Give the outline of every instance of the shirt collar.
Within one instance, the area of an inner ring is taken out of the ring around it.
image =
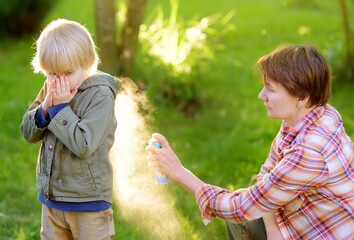
[[[316,106],[316,107],[306,114],[296,125],[293,129],[290,129],[288,125],[287,125],[285,121],[282,122],[281,135],[281,141],[278,148],[279,151],[283,150],[284,148],[292,143],[301,130],[305,129],[307,128],[320,119],[324,112],[324,106]]]

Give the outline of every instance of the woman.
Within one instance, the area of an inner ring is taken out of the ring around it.
[[[251,187],[233,192],[218,187],[206,184],[182,166],[165,138],[159,134],[153,134],[152,139],[161,143],[162,148],[147,146],[149,166],[156,167],[196,197],[205,224],[215,217],[227,220],[227,234],[229,239],[352,239],[354,235],[354,191],[353,146],[351,139],[346,135],[341,117],[335,108],[328,104],[330,93],[331,70],[326,60],[313,45],[287,45],[278,48],[273,52],[259,59],[256,66],[261,70],[264,87],[258,97],[263,101],[271,119],[283,119],[281,127],[271,146],[270,152],[257,177],[257,183]]]

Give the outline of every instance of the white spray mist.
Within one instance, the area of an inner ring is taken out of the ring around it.
[[[181,239],[182,230],[180,224],[181,220],[180,216],[172,204],[173,200],[167,191],[167,186],[155,185],[154,180],[153,171],[148,166],[145,149],[151,137],[151,130],[150,125],[152,118],[152,112],[153,108],[145,94],[140,91],[131,79],[122,79],[122,86],[120,92],[117,97],[115,112],[118,124],[115,136],[115,142],[111,151],[111,156],[114,172],[114,198],[119,210],[118,214],[127,221],[132,223],[136,222],[139,227],[146,232],[147,239]],[[119,238],[119,232],[115,233]]]

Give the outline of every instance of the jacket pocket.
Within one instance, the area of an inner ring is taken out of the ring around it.
[[[91,191],[95,191],[97,188],[96,183],[95,185],[94,179],[91,172],[89,164],[86,162],[82,163],[81,164],[81,168],[84,178],[86,185],[88,186],[88,190]]]

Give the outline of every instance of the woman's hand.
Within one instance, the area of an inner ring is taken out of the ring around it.
[[[53,106],[56,105],[64,103],[68,103],[73,99],[76,94],[78,90],[78,89],[77,85],[71,92],[70,85],[70,83],[67,77],[65,76],[60,76],[58,79],[58,76],[55,80],[55,85],[53,93]]]
[[[183,169],[183,167],[180,162],[178,158],[173,151],[165,137],[155,132],[152,136],[152,140],[161,143],[161,148],[154,146],[149,145],[146,149],[148,153],[147,159],[149,162],[149,167],[155,168],[162,173],[174,180],[176,178],[176,174]]]
[[[184,168],[178,158],[173,151],[169,145],[165,137],[155,132],[152,136],[152,140],[161,143],[161,148],[156,147],[151,145],[147,146],[146,150],[149,154],[148,153],[147,159],[150,167],[155,167],[161,172],[169,177],[177,183],[194,196],[197,189],[203,185],[204,183],[192,173],[188,170]]]

